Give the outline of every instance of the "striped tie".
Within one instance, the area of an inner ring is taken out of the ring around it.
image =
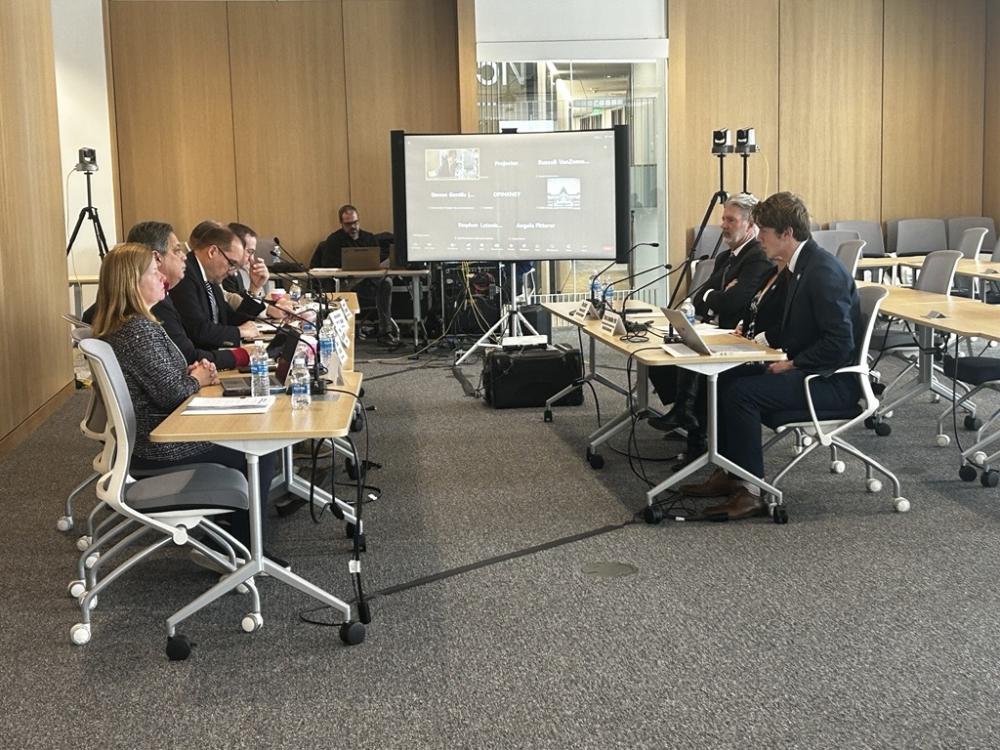
[[[211,282],[205,280],[205,285],[208,295],[211,311],[212,323],[219,324],[219,310],[217,302]]]

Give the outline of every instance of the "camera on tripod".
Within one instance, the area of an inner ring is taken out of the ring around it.
[[[75,171],[90,173],[96,172],[99,168],[97,164],[96,155],[96,150],[92,148],[88,148],[84,147],[79,149],[78,153],[79,159],[78,163],[74,168]]]

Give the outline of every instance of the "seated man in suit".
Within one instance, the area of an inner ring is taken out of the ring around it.
[[[259,335],[254,320],[265,308],[265,302],[247,293],[237,309],[233,309],[227,301],[220,282],[240,268],[244,258],[244,249],[241,241],[229,228],[213,221],[204,221],[192,230],[188,243],[192,251],[187,256],[185,274],[178,284],[170,290],[170,296],[181,317],[185,331],[195,346],[206,350],[239,347],[242,339],[253,339]]]
[[[691,296],[697,314],[702,320],[716,323],[723,329],[733,329],[738,324],[749,302],[773,268],[757,238],[757,227],[750,215],[758,200],[750,194],[737,194],[725,202],[721,221],[722,238],[727,247],[716,259],[712,274],[700,288],[692,290]],[[656,367],[649,370],[649,379],[665,404],[673,402],[673,408],[665,416],[648,419],[650,426],[668,432],[683,426],[688,434],[685,457],[674,466],[675,471],[705,451],[706,443],[705,427],[700,422],[695,405],[704,379],[689,371],[673,367]]]
[[[810,373],[825,375],[811,383],[810,390],[817,412],[849,410],[861,397],[857,375],[830,373],[853,362],[864,335],[856,285],[839,261],[811,239],[809,213],[799,197],[787,192],[774,194],[753,208],[753,217],[760,229],[759,239],[769,256],[786,263],[790,277],[784,309],[780,341],[788,359],[755,368],[736,368],[719,376],[719,452],[754,476],[764,478],[761,432],[761,413],[807,411],[803,379]],[[705,510],[708,515],[726,515],[730,520],[752,516],[766,510],[757,488],[717,470],[705,483],[680,486],[681,493],[699,497],[729,496],[727,502]]]
[[[342,252],[345,247],[375,247],[379,245],[375,235],[360,228],[359,212],[353,205],[345,204],[339,208],[338,215],[341,227],[317,246],[310,261],[310,268],[342,268]],[[392,346],[397,345],[399,341],[395,324],[391,318],[391,298],[393,281],[389,278],[384,277],[376,279],[361,279],[347,288],[357,293],[360,301],[363,297],[374,298],[378,319],[377,335],[379,342]],[[384,258],[382,264],[387,270],[389,266],[388,258]]]

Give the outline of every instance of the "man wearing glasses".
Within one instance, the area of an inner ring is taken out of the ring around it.
[[[204,221],[193,229],[188,241],[191,251],[187,256],[185,276],[170,291],[170,296],[181,317],[184,328],[194,345],[203,349],[216,349],[239,346],[242,339],[254,339],[259,335],[253,319],[264,310],[265,303],[247,294],[237,309],[233,309],[227,302],[221,283],[228,276],[238,271],[244,260],[244,244],[229,228],[213,221]]]

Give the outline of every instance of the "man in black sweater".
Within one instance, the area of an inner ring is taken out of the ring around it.
[[[310,268],[342,268],[342,252],[345,247],[375,247],[379,245],[375,235],[360,228],[360,221],[358,211],[353,205],[345,204],[337,211],[341,227],[330,235],[317,246],[310,261]],[[385,276],[375,279],[361,279],[348,288],[357,293],[360,301],[365,297],[374,297],[378,318],[378,338],[380,342],[392,345],[399,344],[395,325],[391,318],[391,304],[392,280]],[[383,266],[388,269],[388,258],[383,260]]]

